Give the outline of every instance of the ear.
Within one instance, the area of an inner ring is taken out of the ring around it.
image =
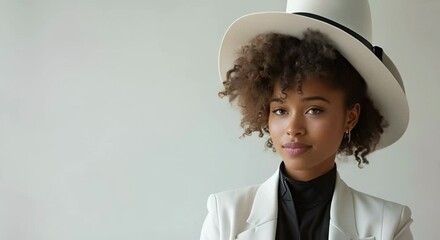
[[[345,127],[346,131],[351,131],[356,125],[358,121],[360,115],[361,109],[361,107],[359,103],[355,103],[350,109],[347,109],[345,123]]]

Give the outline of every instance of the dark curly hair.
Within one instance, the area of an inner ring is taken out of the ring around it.
[[[338,150],[339,153],[354,156],[359,165],[368,163],[366,156],[374,150],[387,123],[383,117],[375,107],[367,93],[367,85],[361,76],[347,60],[332,46],[330,40],[320,32],[311,30],[306,30],[302,39],[287,35],[275,33],[262,34],[255,37],[238,52],[234,67],[227,72],[226,80],[223,82],[224,90],[218,93],[220,97],[228,96],[230,102],[237,102],[242,114],[241,125],[244,129],[243,136],[248,136],[257,131],[262,138],[268,132],[269,101],[272,96],[275,83],[279,81],[283,93],[294,86],[301,93],[302,83],[309,77],[319,77],[335,88],[343,91],[345,96],[344,103],[347,110],[357,103],[361,105],[361,113],[356,126],[352,129],[350,142],[342,141]],[[270,137],[265,145],[270,148],[274,148]]]

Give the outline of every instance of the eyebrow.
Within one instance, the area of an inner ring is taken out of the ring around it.
[[[323,97],[319,96],[313,96],[309,97],[306,97],[302,99],[303,102],[316,101],[322,101],[326,102],[330,104],[330,101],[327,99]]]
[[[327,99],[323,97],[319,96],[309,96],[311,97],[306,97],[301,99],[302,102],[319,101],[323,101],[330,104],[330,101]],[[272,98],[269,102],[269,104],[273,102],[277,102],[282,103],[284,102],[284,100],[280,98]]]
[[[280,98],[273,98],[269,100],[269,104],[273,102],[277,102],[281,103],[285,102]]]

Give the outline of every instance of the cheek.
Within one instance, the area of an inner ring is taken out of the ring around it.
[[[320,138],[321,139],[326,139],[325,143],[326,142],[329,142],[334,143],[338,145],[343,136],[344,132],[344,125],[342,120],[340,121],[329,121],[317,122],[315,123],[311,126],[309,126],[309,131],[313,131],[313,132],[315,136]]]
[[[281,119],[277,119],[270,117],[269,116],[268,124],[270,135],[273,138],[277,136],[279,136],[283,133],[284,129],[284,124],[282,120]],[[271,139],[274,140],[276,141],[276,139]]]

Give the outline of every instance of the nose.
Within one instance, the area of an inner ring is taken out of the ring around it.
[[[306,133],[306,129],[304,125],[303,116],[299,113],[294,113],[296,114],[291,114],[291,116],[289,120],[289,124],[287,130],[287,135],[292,136],[298,136],[303,135]]]

